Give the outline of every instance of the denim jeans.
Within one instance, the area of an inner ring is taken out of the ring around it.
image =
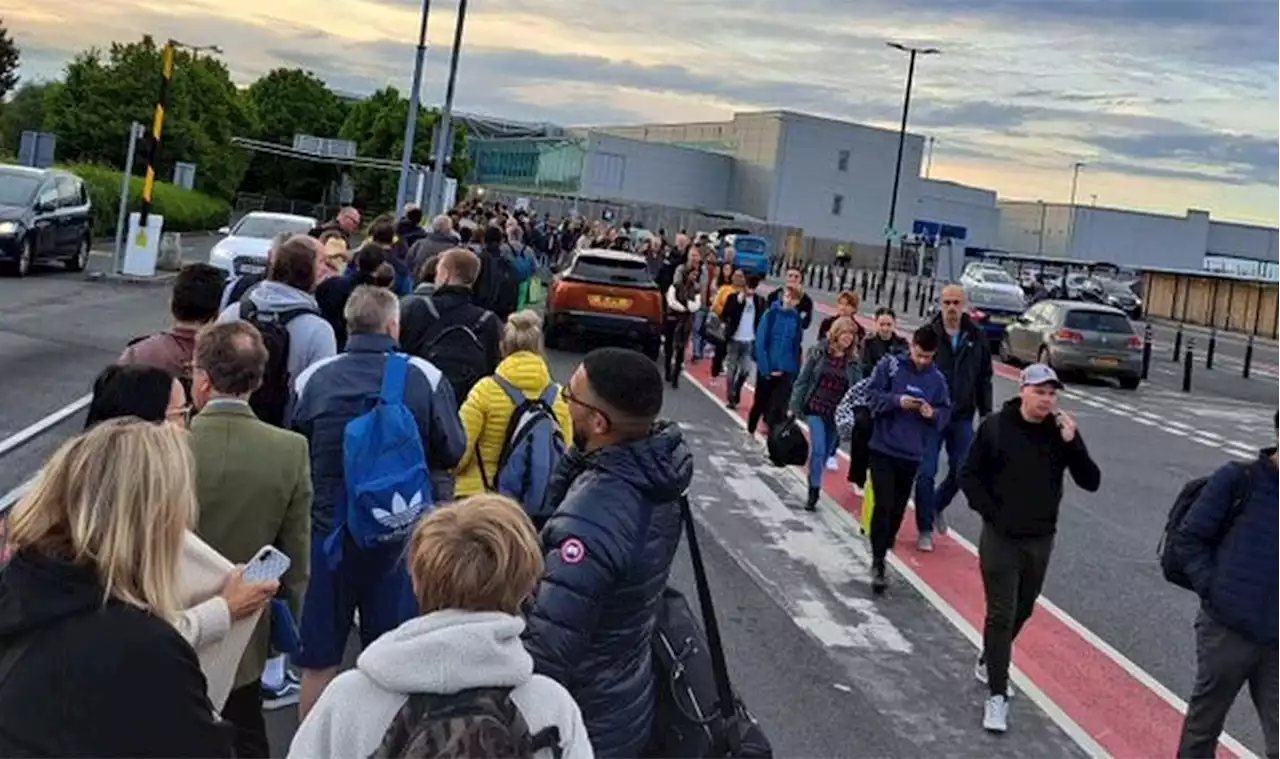
[[[704,357],[705,341],[702,336],[702,330],[709,313],[708,309],[704,308],[697,311],[693,314],[692,334],[693,358],[698,359]]]
[[[728,390],[727,398],[736,401],[740,394],[742,387],[750,376],[754,363],[754,341],[745,341],[729,340],[726,347],[725,373]]]
[[[835,455],[839,441],[839,437],[834,418],[828,418],[815,415],[808,415],[807,420],[809,431],[810,453],[808,465],[809,483],[810,487],[821,487],[824,470],[827,459]]]
[[[915,509],[917,529],[920,533],[932,531],[935,515],[945,510],[959,491],[958,472],[970,448],[974,433],[972,416],[966,416],[951,421],[945,428],[935,431],[927,443],[915,481]],[[948,472],[942,484],[935,490],[935,482],[940,462],[941,452],[945,446],[948,459]]]

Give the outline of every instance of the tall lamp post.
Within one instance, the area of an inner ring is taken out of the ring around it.
[[[1071,184],[1069,208],[1069,223],[1066,257],[1072,256],[1074,245],[1074,234],[1077,210],[1076,207],[1076,201],[1080,169],[1086,165],[1082,162],[1075,162],[1072,167],[1073,171]]]
[[[395,213],[400,214],[405,204],[408,193],[410,167],[416,134],[417,115],[419,110],[421,83],[427,47],[427,33],[430,5],[430,0],[423,0],[420,21],[420,28],[416,50],[415,63],[404,135],[404,145],[402,150],[401,165],[396,198]]]
[[[458,8],[444,105],[437,126],[437,143],[435,147],[427,209],[430,214],[444,213],[443,200],[446,181],[445,169],[452,154],[452,115],[458,66],[464,31],[468,0],[460,0]]]
[[[880,276],[876,289],[876,301],[880,301],[888,269],[896,214],[896,207],[899,188],[912,85],[916,60],[918,55],[931,55],[941,53],[937,48],[916,48],[893,42],[886,42],[888,46],[909,54],[909,65],[904,97],[894,177],[890,202],[887,226],[885,232],[886,238]]]

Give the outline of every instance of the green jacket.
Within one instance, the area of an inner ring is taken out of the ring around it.
[[[260,422],[246,403],[213,401],[191,421],[190,439],[196,462],[197,493],[200,511],[197,535],[235,564],[246,564],[264,545],[273,544],[291,559],[290,568],[281,581],[280,597],[287,603],[298,620],[309,577],[312,487],[308,446],[304,436]],[[267,611],[258,625],[237,670],[234,687],[241,687],[258,680],[269,653],[271,614]]]

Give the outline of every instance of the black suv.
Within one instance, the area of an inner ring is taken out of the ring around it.
[[[21,277],[28,274],[33,264],[48,261],[63,261],[69,271],[81,271],[87,265],[91,242],[92,213],[88,192],[81,179],[69,173],[53,169],[46,170],[10,165],[0,165],[0,261],[7,262],[10,270]]]

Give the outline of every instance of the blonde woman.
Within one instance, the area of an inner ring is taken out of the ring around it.
[[[810,433],[810,456],[808,466],[809,490],[806,508],[814,512],[820,494],[824,469],[833,470],[837,468],[836,453],[839,441],[835,420],[835,411],[848,389],[862,378],[862,373],[859,359],[858,330],[852,318],[840,317],[831,324],[826,340],[812,347],[794,384],[788,409],[794,417],[806,416]]]
[[[542,318],[531,309],[514,313],[505,324],[500,344],[502,359],[493,376],[482,379],[471,390],[459,412],[467,437],[467,448],[455,472],[457,477],[455,492],[460,496],[472,495],[493,489],[512,417],[520,401],[550,397],[552,409],[565,441],[572,441],[572,422],[567,404],[555,387],[543,354]]]
[[[520,505],[502,496],[484,494],[436,509],[416,527],[407,552],[407,563],[421,614],[380,637],[363,652],[355,667],[336,678],[298,728],[287,756],[302,759],[334,759],[378,755],[403,756],[405,745],[389,728],[417,705],[415,697],[466,693],[474,689],[503,688],[530,731],[534,758],[591,759],[593,753],[578,705],[564,687],[550,678],[533,673],[533,661],[520,639],[526,625],[520,611],[523,601],[534,592],[544,567],[537,535]]]
[[[184,538],[196,515],[193,462],[183,431],[172,426],[120,419],[106,421],[62,445],[8,519],[8,536],[16,552],[0,578],[0,659],[8,671],[0,677],[0,756],[231,756],[227,729],[216,720],[196,654],[173,625],[180,615],[179,562]]]

